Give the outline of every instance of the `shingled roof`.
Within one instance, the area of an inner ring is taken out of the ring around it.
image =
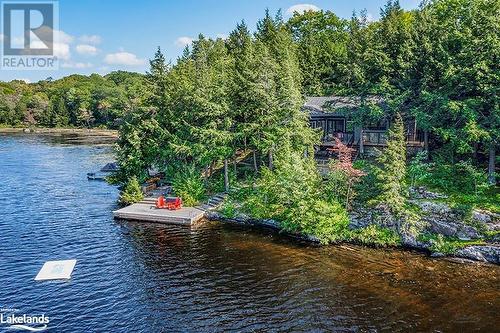
[[[356,108],[360,107],[362,103],[362,99],[360,97],[352,96],[318,96],[314,97],[306,97],[306,101],[303,107],[303,111],[308,111],[311,116],[319,115],[323,115],[326,113],[332,113],[339,112],[343,109],[349,109]],[[365,98],[365,101],[371,103],[379,104],[383,103],[383,98],[376,96],[370,96]]]

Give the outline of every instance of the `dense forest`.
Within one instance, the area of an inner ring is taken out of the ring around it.
[[[119,123],[117,121],[133,108],[143,103],[145,85],[144,74],[116,71],[103,76],[95,74],[89,76],[73,75],[57,80],[51,78],[31,84],[18,80],[7,82],[0,82],[0,124],[4,126],[73,127],[96,127],[117,128]]]
[[[120,72],[87,77],[75,75],[59,80],[26,84],[16,81],[2,84],[0,92],[0,122],[9,125],[30,124],[40,126],[121,126],[117,154],[121,169],[115,180],[131,191],[148,177],[148,168],[164,171],[173,182],[175,191],[191,204],[198,202],[208,191],[229,190],[231,183],[238,191],[233,198],[248,215],[278,220],[288,229],[317,235],[327,241],[335,241],[344,229],[354,193],[367,202],[385,204],[388,211],[407,223],[397,231],[415,229],[419,220],[407,202],[408,185],[423,184],[451,192],[471,195],[459,202],[491,208],[498,195],[486,182],[486,171],[489,165],[489,184],[495,184],[494,168],[500,128],[500,0],[444,0],[424,1],[417,10],[404,11],[397,1],[389,0],[382,10],[380,20],[370,22],[366,12],[354,13],[350,19],[343,19],[329,11],[308,11],[284,20],[280,12],[275,15],[266,12],[253,31],[242,21],[226,39],[211,39],[200,35],[173,64],[168,63],[159,48],[150,63],[150,70],[145,75]],[[300,110],[305,96],[354,95],[364,100],[373,95],[382,96],[389,106],[384,110],[367,102],[356,117],[361,123],[384,117],[394,119],[387,149],[374,166],[360,160],[356,169],[348,157],[330,168],[333,175],[325,185],[316,170],[313,157],[319,134],[309,127],[306,114]],[[407,164],[401,116],[415,116],[419,128],[429,134],[429,150]],[[244,159],[251,161],[252,168],[237,170],[236,163]]]

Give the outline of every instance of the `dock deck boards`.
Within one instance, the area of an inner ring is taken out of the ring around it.
[[[178,210],[173,211],[165,209],[157,209],[154,204],[148,203],[138,203],[113,211],[113,216],[120,219],[144,221],[171,224],[189,225],[196,222],[204,217],[204,211],[193,207],[184,207]]]

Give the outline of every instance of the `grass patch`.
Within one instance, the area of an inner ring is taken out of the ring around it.
[[[348,239],[352,241],[358,242],[362,244],[380,247],[397,246],[401,244],[401,239],[399,235],[393,230],[388,228],[381,227],[376,225],[370,225],[367,227],[350,231]]]
[[[419,236],[418,239],[420,242],[430,243],[430,250],[433,252],[437,252],[442,253],[448,255],[454,254],[458,250],[467,246],[478,245],[483,245],[485,244],[484,240],[462,240],[455,237],[449,237],[438,234],[426,233]]]
[[[495,230],[497,231],[484,231],[483,233],[486,240],[491,240],[495,239],[499,234],[500,236],[500,230]]]
[[[228,199],[226,199],[223,204],[218,210],[221,215],[226,218],[231,219],[236,217],[238,213],[236,206],[232,200]]]

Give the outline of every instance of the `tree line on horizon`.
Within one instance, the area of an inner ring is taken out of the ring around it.
[[[120,155],[127,161],[123,176],[143,176],[148,167],[166,164],[187,164],[208,174],[215,164],[230,161],[239,149],[251,149],[257,161],[272,165],[276,152],[284,148],[304,152],[310,151],[319,138],[307,125],[307,119],[300,110],[304,96],[334,95],[383,96],[388,102],[387,118],[401,113],[415,117],[419,128],[430,133],[433,148],[446,155],[450,162],[469,157],[495,162],[500,128],[499,96],[500,74],[500,0],[444,0],[424,1],[418,9],[408,11],[401,8],[398,1],[389,0],[381,10],[380,20],[370,22],[365,11],[344,20],[331,11],[308,11],[284,20],[280,13],[273,17],[268,11],[252,33],[243,21],[226,39],[209,39],[202,35],[187,48],[175,64],[168,63],[159,49],[151,61],[151,69],[144,75],[117,71],[104,76],[94,74],[89,77],[74,75],[58,80],[27,84],[17,81],[0,84],[0,123],[7,125],[31,124],[41,126],[118,127],[121,123]],[[371,119],[382,116],[368,105],[361,116]]]

